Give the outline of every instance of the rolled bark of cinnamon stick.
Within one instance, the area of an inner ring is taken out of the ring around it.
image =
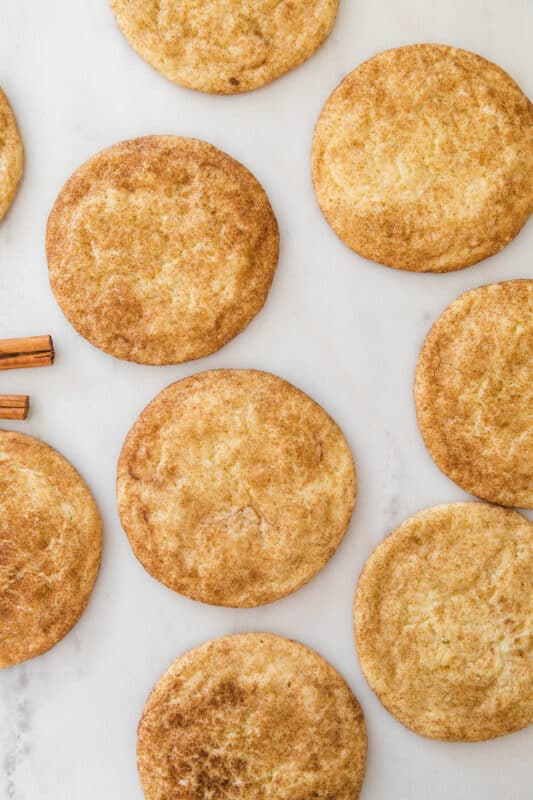
[[[48,366],[52,364],[54,360],[54,353],[52,337],[48,335],[31,337],[8,339],[0,339],[0,370],[35,367]]]
[[[6,419],[23,420],[27,418],[29,407],[29,395],[0,395],[0,419]]]

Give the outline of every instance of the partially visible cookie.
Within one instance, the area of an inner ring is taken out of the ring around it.
[[[296,642],[268,634],[257,633],[229,636],[208,642],[178,658],[162,677],[148,698],[138,729],[137,761],[145,800],[194,800],[205,798],[260,800],[269,797],[279,800],[307,800],[313,798],[358,800],[365,772],[366,734],[363,713],[357,700],[337,671],[315,652]]]
[[[47,231],[47,253],[52,289],[64,313],[78,332],[99,348],[119,358],[146,364],[178,363],[212,354],[244,329],[265,303],[278,261],[279,237],[276,219],[262,186],[244,166],[205,141],[171,136],[149,136],[116,144],[97,154],[78,169],[63,187],[50,214]]]
[[[78,620],[86,606],[98,572],[102,544],[101,521],[94,501],[87,487],[75,469],[56,451],[41,441],[19,433],[0,430],[0,667],[8,667],[44,653],[64,637]]]
[[[147,406],[128,434],[119,459],[117,484],[120,519],[136,556],[151,575],[174,590],[196,600],[222,606],[251,607],[277,600],[304,585],[328,562],[345,534],[355,502],[356,481],[353,457],[341,430],[326,412],[307,395],[277,376],[253,370],[217,370],[201,373],[171,384]]]
[[[0,221],[4,217],[12,203],[18,188],[22,174],[24,159],[24,152],[15,117],[6,96],[0,88]]]
[[[315,130],[312,155],[312,172],[316,197],[326,219],[343,242],[362,256],[394,268],[422,272],[443,272],[460,269],[500,251],[520,230],[533,211],[533,107],[516,83],[501,68],[472,53],[443,45],[419,44],[382,52],[359,66],[335,89],[325,105]]]
[[[218,0],[214,2],[184,2],[180,0],[109,0],[123,34],[134,49],[143,59],[167,78],[180,85],[208,93],[229,94],[244,92],[263,86],[307,60],[327,38],[334,24],[339,0],[239,0]]]
[[[515,511],[473,502],[437,506],[424,510],[405,521],[374,550],[361,574],[354,602],[354,619],[357,650],[364,675],[381,702],[403,725],[424,736],[451,741],[476,741],[494,738],[524,728],[533,722],[533,524]]]
[[[420,354],[416,373],[415,396],[418,423],[428,450],[441,470],[465,490],[484,499],[507,506],[533,508],[533,280],[514,280],[480,287],[464,293],[446,309],[431,329]]]

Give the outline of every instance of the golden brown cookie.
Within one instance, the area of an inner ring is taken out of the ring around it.
[[[24,159],[24,152],[15,117],[4,93],[0,90],[0,221],[4,217],[12,203],[18,188],[22,174]]]
[[[279,238],[277,223],[264,189],[245,167],[207,142],[171,136],[151,136],[119,143],[97,154],[78,169],[62,189],[48,221],[47,251],[52,289],[67,318],[79,332],[93,344],[116,357],[147,364],[178,363],[212,354],[245,328],[263,306],[278,262]]]
[[[521,229],[533,210],[533,107],[516,83],[499,67],[472,53],[443,45],[421,44],[385,51],[360,65],[336,88],[325,105],[315,131],[312,155],[312,172],[316,196],[324,216],[340,238],[360,255],[394,268],[422,272],[444,272],[464,268],[501,250]]]
[[[95,503],[87,487],[77,472],[59,453],[43,442],[22,434],[3,430],[0,434],[0,667],[8,667],[44,653],[64,637],[78,620],[86,606],[98,572],[101,550],[101,522]]]
[[[354,602],[355,641],[364,676],[384,706],[405,726],[422,735],[444,740],[471,741],[490,739],[524,728],[533,721],[533,524],[516,511],[474,502],[442,505],[426,509],[405,521],[374,550],[361,574]]]
[[[193,599],[222,606],[249,607],[272,602],[298,589],[315,575],[335,552],[347,528],[355,501],[356,480],[353,458],[341,430],[323,409],[305,394],[277,376],[253,370],[218,370],[201,373],[170,385],[147,406],[128,434],[118,464],[118,505],[121,521],[136,556],[152,576],[174,590]]]
[[[296,642],[268,634],[257,633],[229,636],[208,642],[178,658],[162,677],[148,698],[139,726],[137,755],[139,772],[146,800],[198,800],[208,798],[259,800],[269,797],[279,800],[309,800],[313,798],[357,800],[364,778],[366,755],[366,733],[362,710],[357,700],[336,670],[314,651]]]
[[[221,94],[234,94],[258,88],[291,70],[309,58],[324,42],[333,27],[339,0],[217,0],[206,2],[175,0],[109,0],[123,34],[134,49],[144,60],[166,77],[179,85],[205,92]]]
[[[533,280],[515,280],[481,287],[464,293],[448,307],[433,326],[421,351],[416,372],[415,397],[418,423],[428,450],[441,470],[465,490],[477,496],[503,505],[533,508]]]

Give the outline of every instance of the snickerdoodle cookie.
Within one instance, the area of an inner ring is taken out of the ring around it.
[[[26,435],[0,430],[0,667],[8,667],[44,653],[62,639],[78,620],[88,602],[99,567],[102,535],[100,518],[94,501],[87,487],[75,469],[56,451],[42,442]]]
[[[209,93],[230,94],[248,91],[263,86],[302,63],[316,51],[328,36],[335,20],[339,0],[221,0],[199,1],[193,0],[109,0],[123,34],[138,54],[147,62],[166,77],[179,85]]]
[[[524,728],[533,721],[533,524],[517,512],[491,505],[471,502],[430,507],[408,519],[384,540],[370,556],[360,578],[354,602],[355,635],[358,654],[365,677],[385,707],[404,725],[422,735],[445,740],[475,741],[493,738]]]
[[[448,307],[433,326],[421,351],[416,373],[415,392],[417,418],[426,446],[440,469],[465,490],[486,500],[509,506],[533,508],[533,280],[514,280],[480,287],[464,293]]]
[[[442,45],[420,44],[384,51],[360,65],[336,88],[325,105],[315,131],[312,156],[312,174],[317,199],[327,221],[346,244],[362,256],[395,268],[420,272],[444,272],[464,268],[501,250],[521,229],[533,210],[533,106],[515,83],[501,68],[470,52]]]
[[[171,384],[147,406],[127,436],[118,465],[118,504],[121,520],[134,552],[151,575],[179,593],[207,603],[237,607],[250,607],[274,601],[303,586],[328,562],[345,534],[355,501],[356,481],[353,457],[341,430],[326,412],[308,396],[277,376],[253,370],[217,370],[201,373]]]
[[[19,185],[23,170],[24,152],[15,117],[7,99],[0,88],[0,220],[4,217],[12,203]]]
[[[61,191],[48,221],[47,251],[52,289],[67,318],[84,337],[101,349],[117,357],[146,364],[178,363],[212,354],[245,328],[264,304],[277,266],[279,239],[277,223],[264,189],[245,167],[207,142],[172,136],[151,136],[122,142],[99,153],[77,169]]]
[[[314,651],[296,642],[269,634],[257,633],[229,636],[208,642],[178,658],[162,677],[148,698],[138,729],[137,761],[145,800],[196,800],[207,798],[259,800],[269,797],[279,800],[307,800],[311,798],[331,798],[337,800],[358,800],[365,772],[366,734],[363,713],[357,700],[336,670]]]

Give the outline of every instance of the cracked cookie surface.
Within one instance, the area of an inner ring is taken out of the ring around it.
[[[355,501],[356,481],[352,455],[340,428],[316,402],[281,378],[254,370],[218,370],[202,373],[171,384],[148,405],[132,428],[124,444],[118,466],[118,509],[134,553],[151,575],[173,589],[191,598],[216,605],[250,607],[273,601],[299,588],[316,574],[335,552],[347,529]]]
[[[24,159],[24,152],[15,117],[6,96],[0,88],[0,221],[4,217],[12,203],[16,193],[22,176]]]
[[[89,490],[75,469],[56,451],[41,441],[19,433],[0,431],[0,667],[7,667],[37,656],[49,649],[62,639],[78,620],[88,601],[99,568],[102,534],[99,514]]]
[[[316,196],[325,218],[343,242],[364,257],[394,268],[422,272],[443,272],[460,269],[496,253],[518,234],[533,210],[533,106],[514,81],[501,68],[472,53],[443,45],[421,44],[385,51],[358,66],[334,91],[324,106],[315,130],[312,154],[312,173]]]
[[[357,800],[364,777],[366,754],[366,735],[363,714],[358,702],[340,675],[317,653],[298,643],[273,635],[256,633],[230,636],[208,642],[178,658],[161,678],[148,699],[139,725],[137,755],[139,772],[146,800],[204,800],[208,797],[227,800],[308,800],[312,798],[334,798],[338,800]]]
[[[474,502],[436,506],[415,514],[384,539],[369,558],[360,577],[354,601],[354,619],[357,650],[364,675],[381,702],[402,724],[418,733],[442,740],[475,741],[493,738],[524,728],[533,722],[533,524],[516,511]]]
[[[420,353],[415,380],[415,398],[418,423],[427,448],[440,469],[465,490],[486,500],[508,506],[533,508],[533,280],[514,280],[480,287],[466,292],[449,305],[433,326]]]
[[[47,253],[52,290],[68,320],[90,343],[119,358],[147,364],[178,363],[212,354],[243,330],[264,305],[278,261],[279,237],[276,219],[262,186],[245,167],[207,142],[174,136],[150,136],[119,143],[95,155],[74,172],[60,193],[50,215],[47,231]]]
[[[123,34],[137,53],[147,62],[166,77],[179,85],[209,93],[230,94],[248,91],[264,85],[294,68],[309,58],[328,37],[335,20],[339,0],[111,0],[111,5]]]

